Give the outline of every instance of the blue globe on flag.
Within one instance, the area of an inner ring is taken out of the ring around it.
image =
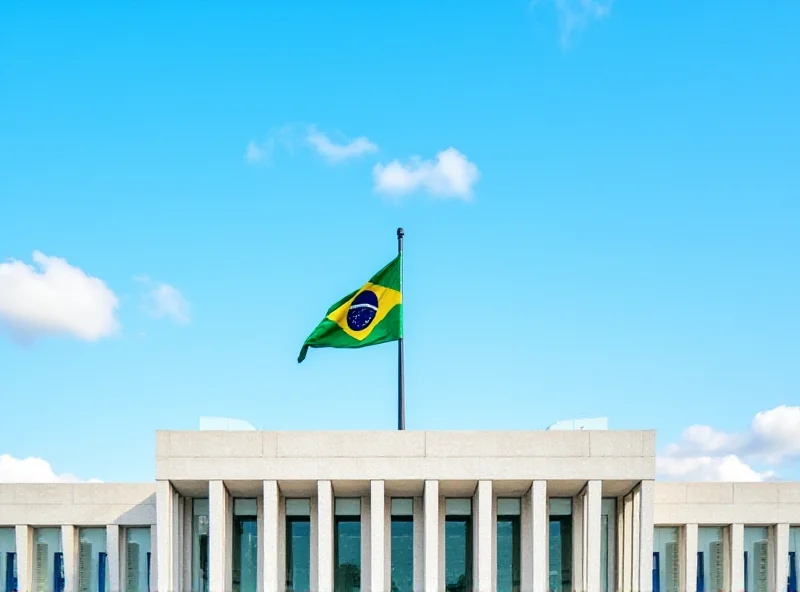
[[[369,290],[364,290],[354,298],[348,310],[347,317],[347,324],[350,329],[354,331],[360,331],[366,329],[372,323],[376,316],[378,309],[379,302],[376,294]]]

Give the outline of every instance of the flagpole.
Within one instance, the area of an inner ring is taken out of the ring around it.
[[[402,335],[398,341],[398,430],[405,430],[405,396],[404,373],[404,341]],[[402,227],[397,229],[398,249],[398,254],[401,255],[400,260],[400,285],[401,297],[403,290],[403,263],[402,259],[404,231]],[[401,324],[401,330],[405,329]]]

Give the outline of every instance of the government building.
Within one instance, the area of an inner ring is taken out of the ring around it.
[[[668,483],[655,481],[655,431],[565,430],[510,432],[406,431],[347,432],[201,431],[157,431],[154,483],[0,484],[0,592],[640,592],[797,592],[800,543],[800,483]]]

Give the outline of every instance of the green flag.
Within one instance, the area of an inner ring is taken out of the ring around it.
[[[396,258],[377,273],[359,289],[346,296],[331,306],[322,321],[305,341],[298,358],[298,364],[305,359],[309,347],[316,348],[328,347],[337,348],[359,348],[398,340],[402,337],[403,325],[401,279],[402,255],[398,254]]]

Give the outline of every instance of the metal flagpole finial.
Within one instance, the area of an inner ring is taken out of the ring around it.
[[[404,229],[401,227],[397,229],[397,236],[398,238],[402,238],[404,235]]]

